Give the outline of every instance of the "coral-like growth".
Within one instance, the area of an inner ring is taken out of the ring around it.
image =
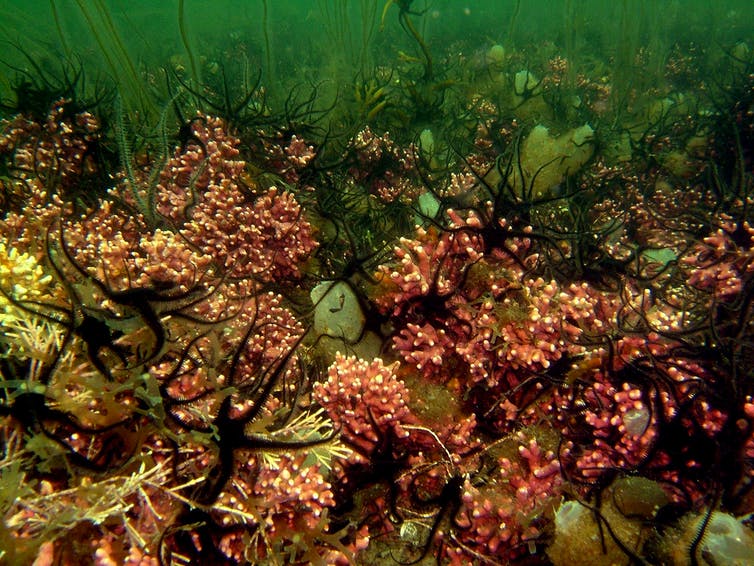
[[[416,421],[407,405],[410,396],[405,384],[396,377],[397,363],[386,367],[379,358],[369,362],[338,354],[329,369],[327,381],[316,385],[314,391],[315,400],[326,409],[333,422],[340,430],[342,439],[355,450],[351,458],[354,463],[368,463],[371,457],[387,442],[403,439],[410,433],[403,427]]]
[[[202,116],[194,121],[191,142],[175,151],[153,184],[139,169],[123,175],[117,187],[85,214],[77,217],[48,176],[22,178],[30,197],[20,212],[6,217],[2,228],[11,248],[4,247],[0,275],[3,340],[3,413],[8,431],[18,425],[37,440],[12,457],[16,467],[37,458],[39,473],[57,472],[54,482],[34,474],[25,479],[29,491],[3,508],[6,533],[30,541],[16,555],[62,556],[80,553],[61,535],[74,528],[92,542],[91,558],[99,563],[149,563],[188,551],[213,562],[217,556],[242,562],[271,554],[344,559],[351,554],[341,536],[328,533],[327,509],[334,505],[328,484],[319,469],[340,453],[328,420],[303,418],[291,394],[304,385],[303,369],[294,357],[305,330],[277,293],[262,288],[263,283],[289,280],[299,273],[298,265],[317,245],[294,195],[271,188],[256,195],[241,192],[242,160],[236,160],[238,140],[227,134],[221,121]],[[38,151],[28,158],[38,161],[37,175],[50,160],[65,158],[61,153]],[[295,451],[321,445],[316,465]],[[290,450],[278,459],[264,460],[265,451]],[[86,469],[109,474],[99,481],[86,478]],[[303,520],[302,500],[309,497],[310,519]],[[196,507],[205,515],[197,524],[192,518]],[[26,149],[16,147],[15,160],[24,159]],[[102,497],[116,487],[119,495],[110,500]],[[128,541],[117,536],[130,531]]]
[[[0,562],[24,564],[425,564],[696,563],[751,554],[749,526],[734,516],[750,516],[754,499],[754,271],[752,57],[744,42],[687,58],[682,49],[638,48],[639,31],[617,53],[612,69],[598,58],[585,64],[578,48],[564,58],[550,42],[525,51],[516,48],[514,10],[507,44],[466,54],[463,40],[438,58],[418,23],[433,13],[404,2],[387,2],[381,13],[386,41],[391,12],[418,50],[388,62],[367,44],[381,12],[362,8],[364,52],[345,55],[359,65],[352,87],[325,83],[292,87],[293,72],[273,92],[262,86],[286,60],[270,53],[256,85],[242,55],[259,53],[233,34],[231,48],[194,58],[181,11],[181,35],[192,66],[190,80],[176,57],[160,82],[147,67],[143,97],[137,67],[117,98],[83,85],[83,67],[66,65],[59,80],[21,46],[13,102],[0,93],[0,110],[24,112],[0,123]],[[351,316],[355,334],[339,342],[346,353],[335,353],[332,327]],[[164,87],[163,109],[149,108],[149,97]],[[712,80],[710,66],[727,68]],[[294,68],[313,70],[305,57]],[[636,65],[649,76],[629,76]],[[243,94],[230,88],[240,78]]]
[[[197,140],[184,151],[178,151],[166,165],[154,196],[156,211],[170,222],[177,231],[191,244],[220,263],[230,277],[255,277],[270,281],[297,275],[299,263],[310,254],[316,245],[311,233],[311,226],[302,216],[301,209],[293,195],[273,188],[256,195],[251,199],[242,190],[240,178],[246,163],[238,158],[238,139],[225,133],[221,122],[208,118],[194,121],[193,139]]]

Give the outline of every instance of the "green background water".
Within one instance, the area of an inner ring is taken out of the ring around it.
[[[417,45],[400,27],[398,2],[388,7],[384,0],[304,0],[192,1],[112,0],[20,1],[4,1],[0,7],[1,60],[5,63],[0,72],[0,91],[7,97],[18,68],[29,69],[29,62],[24,53],[40,64],[54,67],[64,57],[79,59],[90,81],[114,78],[125,92],[144,89],[142,71],[158,74],[160,66],[179,66],[200,77],[216,71],[225,58],[241,62],[249,74],[261,73],[261,81],[273,93],[301,81],[351,83],[356,74],[368,75],[376,65],[392,65],[400,55],[419,57]],[[625,73],[652,73],[661,67],[672,45],[728,46],[754,37],[754,3],[747,1],[671,0],[606,2],[599,0],[531,1],[499,0],[479,1],[417,0],[408,3],[418,28],[432,53],[484,51],[496,43],[524,50],[548,44],[579,66],[596,57],[611,59],[615,65],[624,65],[642,45],[652,49],[648,69],[625,69]]]

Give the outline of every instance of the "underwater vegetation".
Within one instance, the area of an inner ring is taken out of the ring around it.
[[[508,2],[493,35],[471,37],[442,18],[447,4],[399,0],[322,0],[311,10],[262,1],[234,28],[208,31],[194,2],[171,3],[170,26],[143,5],[121,14],[105,2],[82,0],[66,12],[58,1],[43,6],[58,47],[11,37],[5,44],[0,113],[0,563],[45,565],[330,564],[720,565],[754,564],[754,37],[737,11],[705,17],[731,26],[703,43],[704,22],[674,25],[669,2],[664,24],[645,2],[565,4],[556,21],[535,18],[524,2]],[[125,22],[143,17],[162,24],[163,37],[137,56]],[[322,46],[297,32],[295,16],[327,26]]]

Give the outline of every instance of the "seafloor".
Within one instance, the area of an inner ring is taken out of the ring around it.
[[[340,83],[261,78],[236,64],[244,52],[236,37],[213,57],[177,56],[162,68],[134,67],[117,80],[98,81],[76,56],[55,64],[19,47],[21,63],[9,67],[13,89],[3,99],[0,132],[0,563],[45,565],[112,564],[754,564],[754,493],[754,55],[746,41],[706,45],[678,40],[659,56],[650,46],[578,59],[557,45],[427,45],[418,24],[425,16],[388,1],[383,14],[414,50],[398,50]]]

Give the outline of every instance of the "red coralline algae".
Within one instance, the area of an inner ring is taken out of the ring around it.
[[[251,476],[217,456],[214,445],[233,441],[222,436],[236,434],[234,421],[273,419],[271,411],[282,406],[270,395],[301,379],[301,369],[291,355],[305,331],[278,293],[261,289],[264,282],[289,281],[299,275],[299,265],[316,247],[311,228],[293,194],[275,189],[243,194],[240,183],[245,164],[238,158],[238,140],[227,134],[223,122],[205,115],[192,121],[193,138],[170,158],[156,177],[139,168],[125,176],[90,210],[77,216],[48,184],[46,165],[65,157],[71,166],[58,174],[71,177],[86,173],[66,151],[72,145],[54,136],[74,136],[57,107],[52,118],[58,129],[41,130],[26,124],[24,144],[36,145],[35,165],[20,185],[29,195],[19,212],[5,217],[2,230],[15,251],[27,250],[44,263],[54,287],[48,301],[27,306],[17,302],[21,313],[47,321],[50,332],[63,334],[49,343],[72,347],[60,364],[54,350],[45,354],[53,360],[44,377],[45,390],[58,406],[45,426],[78,460],[98,469],[131,457],[166,471],[153,486],[146,477],[138,497],[129,492],[121,504],[144,524],[129,523],[92,533],[96,563],[150,563],[160,551],[153,545],[154,533],[170,528],[184,502],[218,489],[219,495],[210,497],[220,525],[230,516],[245,540],[256,531],[261,556],[274,547],[303,544],[310,555],[324,555],[343,563],[351,551],[335,537],[329,545],[314,538],[327,536],[327,520],[323,510],[334,505],[328,484],[316,466],[304,462],[306,456],[281,455],[276,469],[257,463]],[[241,490],[245,506],[241,511],[225,500],[224,483],[193,492],[178,486],[203,482],[212,470],[225,475],[229,492]],[[12,136],[22,136],[18,126],[3,146],[22,161],[28,153]],[[228,536],[214,542],[230,558],[239,559]],[[127,525],[140,529],[144,539],[120,540]],[[198,555],[211,551],[196,532],[191,544]],[[267,446],[269,429],[258,423],[259,446]],[[310,519],[303,520],[303,501],[309,499]],[[96,139],[96,127],[75,151]],[[162,543],[172,548],[184,545],[169,537]],[[308,530],[313,536],[304,544],[297,537]],[[258,442],[250,431],[245,445]],[[78,122],[83,129],[89,123],[84,115]],[[119,510],[107,520],[117,524]],[[292,442],[291,451],[307,442]],[[14,302],[22,297],[10,288]],[[204,436],[214,428],[216,436]]]
[[[727,300],[741,293],[745,278],[751,277],[754,272],[754,229],[746,222],[739,224],[726,220],[715,232],[705,237],[698,243],[683,257],[682,262],[688,270],[688,283],[693,287],[710,293],[713,298]]]
[[[403,426],[416,421],[408,408],[409,392],[405,385],[395,374],[397,363],[386,367],[379,358],[368,362],[355,357],[338,354],[328,370],[328,379],[314,387],[314,398],[325,409],[335,425],[340,428],[342,439],[355,450],[352,457],[353,463],[366,463],[375,451],[388,440],[406,438],[409,433]]]
[[[456,518],[458,528],[447,547],[447,553],[451,564],[464,564],[473,559],[487,560],[491,559],[510,560],[532,552],[542,534],[543,514],[551,511],[559,500],[562,487],[562,479],[556,455],[551,451],[543,451],[535,438],[527,438],[526,433],[520,432],[515,435],[518,457],[514,460],[504,457],[498,459],[499,473],[493,480],[498,484],[495,488],[484,486],[473,486],[469,480],[465,482],[463,490],[463,504]]]
[[[575,463],[579,475],[588,478],[600,477],[606,470],[619,469],[630,470],[643,463],[658,433],[658,419],[650,410],[654,400],[643,400],[643,392],[624,382],[619,390],[604,382],[599,376],[595,376],[595,382],[583,396],[588,408],[584,414],[584,423],[591,428],[591,442]]]
[[[10,169],[22,172],[22,176],[29,179],[35,178],[40,181],[54,181],[58,185],[54,188],[62,195],[69,196],[71,191],[76,191],[83,177],[94,173],[98,168],[88,149],[101,141],[100,125],[98,120],[91,112],[83,111],[76,113],[71,112],[71,100],[61,99],[54,103],[44,122],[39,122],[27,116],[19,115],[3,125],[3,134],[0,138],[0,156],[8,156]]]
[[[232,277],[254,277],[269,281],[298,275],[298,264],[311,253],[316,246],[309,223],[302,215],[301,209],[292,194],[272,188],[257,194],[251,199],[241,189],[241,177],[246,163],[238,158],[238,139],[226,133],[220,120],[210,118],[194,119],[192,132],[196,141],[176,153],[166,165],[154,195],[156,212],[172,222],[181,235],[203,252],[218,260]]]
[[[585,285],[572,284],[562,289],[556,281],[525,277],[525,265],[534,263],[536,256],[527,253],[532,241],[525,237],[512,236],[505,241],[505,249],[485,250],[481,219],[474,212],[465,219],[449,210],[451,225],[448,231],[438,234],[419,228],[415,240],[403,239],[395,251],[396,262],[379,268],[385,290],[376,301],[397,320],[406,321],[393,338],[396,349],[425,376],[445,380],[452,376],[442,374],[449,359],[462,360],[466,375],[463,380],[468,390],[479,384],[491,389],[515,387],[521,383],[521,376],[545,370],[565,355],[577,356],[586,350],[578,341],[584,331],[601,330],[603,311],[612,309],[605,299]],[[514,253],[525,258],[522,263],[516,263]],[[500,230],[506,227],[505,221],[500,221]]]
[[[356,184],[364,185],[370,193],[378,197],[382,202],[389,203],[398,200],[410,202],[420,194],[420,184],[417,175],[418,150],[413,144],[407,147],[403,147],[395,142],[387,131],[379,136],[367,125],[352,138],[349,145],[355,162],[349,169],[349,173]]]
[[[569,554],[570,538],[593,560],[654,562],[678,512],[749,514],[754,473],[754,346],[754,228],[751,219],[751,77],[741,77],[742,98],[724,112],[688,95],[622,92],[634,125],[624,132],[611,77],[587,77],[576,61],[551,53],[530,72],[517,52],[505,49],[494,69],[484,54],[455,62],[477,77],[468,93],[449,74],[438,82],[420,41],[426,81],[412,77],[410,56],[397,69],[375,68],[342,111],[321,110],[316,91],[309,101],[292,92],[279,116],[261,87],[237,102],[228,90],[219,102],[217,84],[195,85],[176,70],[177,89],[161,116],[159,141],[126,129],[126,108],[112,133],[93,114],[61,98],[46,115],[35,110],[3,122],[0,134],[0,433],[5,457],[0,479],[14,489],[0,515],[9,561],[43,564],[273,564],[436,563],[447,564],[552,563]],[[588,120],[590,161],[547,180],[547,168],[565,155],[524,173],[531,131],[565,131]],[[358,335],[336,342],[318,330],[318,319],[329,320],[357,312]],[[543,79],[516,93],[513,109],[498,87],[536,71]],[[700,526],[678,555],[682,563],[703,547],[712,527]],[[417,14],[402,8],[398,19],[407,32]],[[187,109],[195,103],[223,114],[223,119]],[[317,286],[348,289],[317,300]]]
[[[279,175],[288,185],[294,185],[300,183],[303,172],[314,163],[317,156],[317,151],[314,145],[308,142],[303,136],[294,134],[285,134],[279,131],[270,132],[258,131],[258,138],[260,157],[263,162],[264,170]],[[313,187],[302,187],[309,191]]]
[[[220,495],[216,504],[215,519],[228,532],[221,537],[218,547],[222,553],[234,561],[255,560],[269,555],[273,549],[281,555],[288,554],[292,557],[307,553],[312,557],[317,556],[316,537],[324,535],[326,510],[335,504],[329,483],[324,479],[317,466],[305,465],[306,455],[292,456],[283,454],[274,461],[260,461],[253,457],[239,467],[227,489]],[[323,544],[321,552],[335,559],[335,554]],[[254,542],[250,544],[248,532],[250,527],[255,531]],[[339,553],[340,560],[346,556]]]

